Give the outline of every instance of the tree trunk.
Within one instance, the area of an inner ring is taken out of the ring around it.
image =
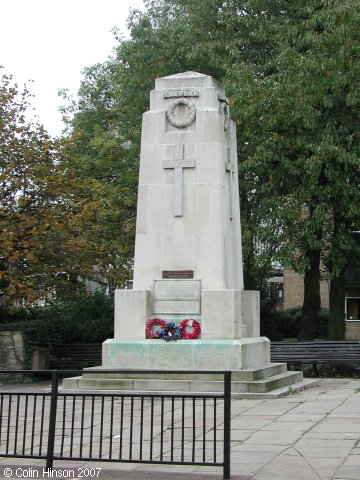
[[[254,262],[252,257],[253,256],[248,254],[244,256],[243,266],[244,284],[244,289],[247,290],[257,290],[258,288],[256,279],[254,273]]]
[[[256,269],[255,266],[254,237],[251,218],[251,208],[247,196],[246,189],[240,189],[240,199],[241,215],[243,228],[247,228],[247,234],[245,235],[243,229],[243,267],[244,289],[247,290],[258,290],[257,280],[255,274]]]
[[[331,280],[330,284],[329,301],[329,320],[327,338],[330,340],[344,340],[345,336],[345,275],[346,269],[343,269],[338,276]]]
[[[301,340],[313,340],[315,337],[318,320],[318,314],[321,306],[320,293],[320,250],[310,250],[308,253],[308,257],[310,261],[310,268],[305,272],[304,283],[304,300],[299,334],[298,339]]]

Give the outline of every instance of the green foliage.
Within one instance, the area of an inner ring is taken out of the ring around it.
[[[281,326],[281,331],[284,338],[298,338],[300,326],[302,311],[301,307],[296,307],[287,309],[278,312],[279,322]]]
[[[1,383],[4,384],[12,384],[27,383],[31,383],[35,380],[33,376],[25,375],[20,375],[22,374],[17,375],[13,374],[14,375],[8,375],[2,374],[1,377]]]
[[[28,321],[31,317],[31,310],[24,307],[20,307],[0,305],[0,326],[2,325],[6,326],[11,324],[12,327],[19,322]]]
[[[31,320],[27,322],[24,330],[30,342],[38,346],[46,346],[63,343],[90,342],[101,342],[110,337],[113,332],[113,300],[102,292],[96,292],[92,295],[77,295],[69,300],[61,301],[57,301],[47,307],[40,307],[33,310],[33,316]]]
[[[302,314],[302,307],[296,307],[283,310],[276,310],[275,305],[270,301],[266,301],[261,303],[261,312],[260,316],[261,326],[261,335],[267,336],[270,340],[277,341],[287,339],[297,339],[298,337],[301,324]],[[325,309],[321,309],[318,314],[317,321],[317,328],[315,332],[316,338],[326,339],[327,335],[327,329],[329,312]]]
[[[71,295],[75,292],[84,290],[84,282],[79,281],[80,278],[107,284],[111,289],[117,284],[127,282],[131,265],[130,247],[126,247],[118,232],[132,235],[133,223],[132,219],[135,191],[125,174],[121,181],[122,189],[112,187],[115,165],[110,172],[100,162],[94,175],[85,157],[79,158],[80,134],[59,139],[52,139],[40,124],[26,120],[26,113],[30,108],[31,95],[25,86],[22,92],[9,76],[3,75],[0,80],[0,293],[8,307],[13,303],[30,305],[39,300],[43,301],[56,295]],[[108,166],[112,163],[111,153],[114,147],[111,140],[95,141],[89,147],[109,157]]]
[[[66,343],[100,343],[113,336],[113,299],[100,290],[91,295],[78,294],[67,300],[59,300],[50,305],[43,307],[1,309],[0,326],[19,329],[23,332],[25,343],[25,363],[27,367],[31,366],[32,353],[39,347],[45,347],[50,354],[54,345]]]
[[[283,339],[283,335],[281,329],[279,312],[277,311],[273,302],[268,300],[261,302],[260,317],[260,335],[268,338],[274,341],[278,341]]]
[[[68,155],[69,141],[52,139],[46,132],[41,125],[27,121],[25,115],[30,106],[30,94],[26,87],[21,92],[9,76],[3,75],[0,79],[0,241],[1,248],[0,255],[2,265],[0,271],[1,293],[4,297],[5,302],[24,298],[30,303],[56,287],[56,283],[62,283],[58,273],[65,270],[71,257],[67,248],[68,230],[68,221],[73,205],[71,196],[74,192],[74,178],[69,171]]]

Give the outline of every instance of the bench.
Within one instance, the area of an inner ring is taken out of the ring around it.
[[[49,363],[49,368],[62,370],[65,369],[81,369],[86,367],[99,366],[102,362],[102,343],[75,343],[73,344],[63,344],[54,346],[51,355]]]
[[[360,363],[360,341],[310,341],[294,342],[274,341],[270,343],[271,355],[271,362],[293,364],[312,364],[316,376],[318,376],[318,372],[317,363],[324,363],[335,364],[333,363],[351,364]]]

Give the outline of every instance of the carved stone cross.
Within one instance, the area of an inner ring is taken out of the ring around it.
[[[230,220],[234,218],[233,205],[233,175],[235,171],[234,167],[231,161],[230,152],[230,148],[228,148],[227,153],[227,160],[225,163],[225,170],[230,173],[229,174],[228,178],[229,194],[229,216]]]
[[[174,169],[174,190],[173,211],[175,217],[181,217],[183,214],[183,168],[195,168],[195,159],[184,159],[184,144],[176,144],[175,147],[175,151],[174,160],[164,160],[163,165],[163,169]]]

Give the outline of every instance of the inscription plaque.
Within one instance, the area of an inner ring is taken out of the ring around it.
[[[162,278],[165,279],[193,279],[194,277],[194,272],[191,270],[185,270],[171,271],[167,270],[169,271],[163,271],[162,274]]]
[[[200,314],[200,304],[201,284],[200,280],[180,280],[175,279],[171,280],[155,280],[154,297],[154,314]]]
[[[161,301],[154,301],[154,313],[160,314],[200,314],[200,301],[185,301],[179,300],[175,301],[171,300],[165,300]]]
[[[155,289],[154,294],[155,300],[200,300],[200,280],[179,280],[176,279],[172,280],[155,280]]]

